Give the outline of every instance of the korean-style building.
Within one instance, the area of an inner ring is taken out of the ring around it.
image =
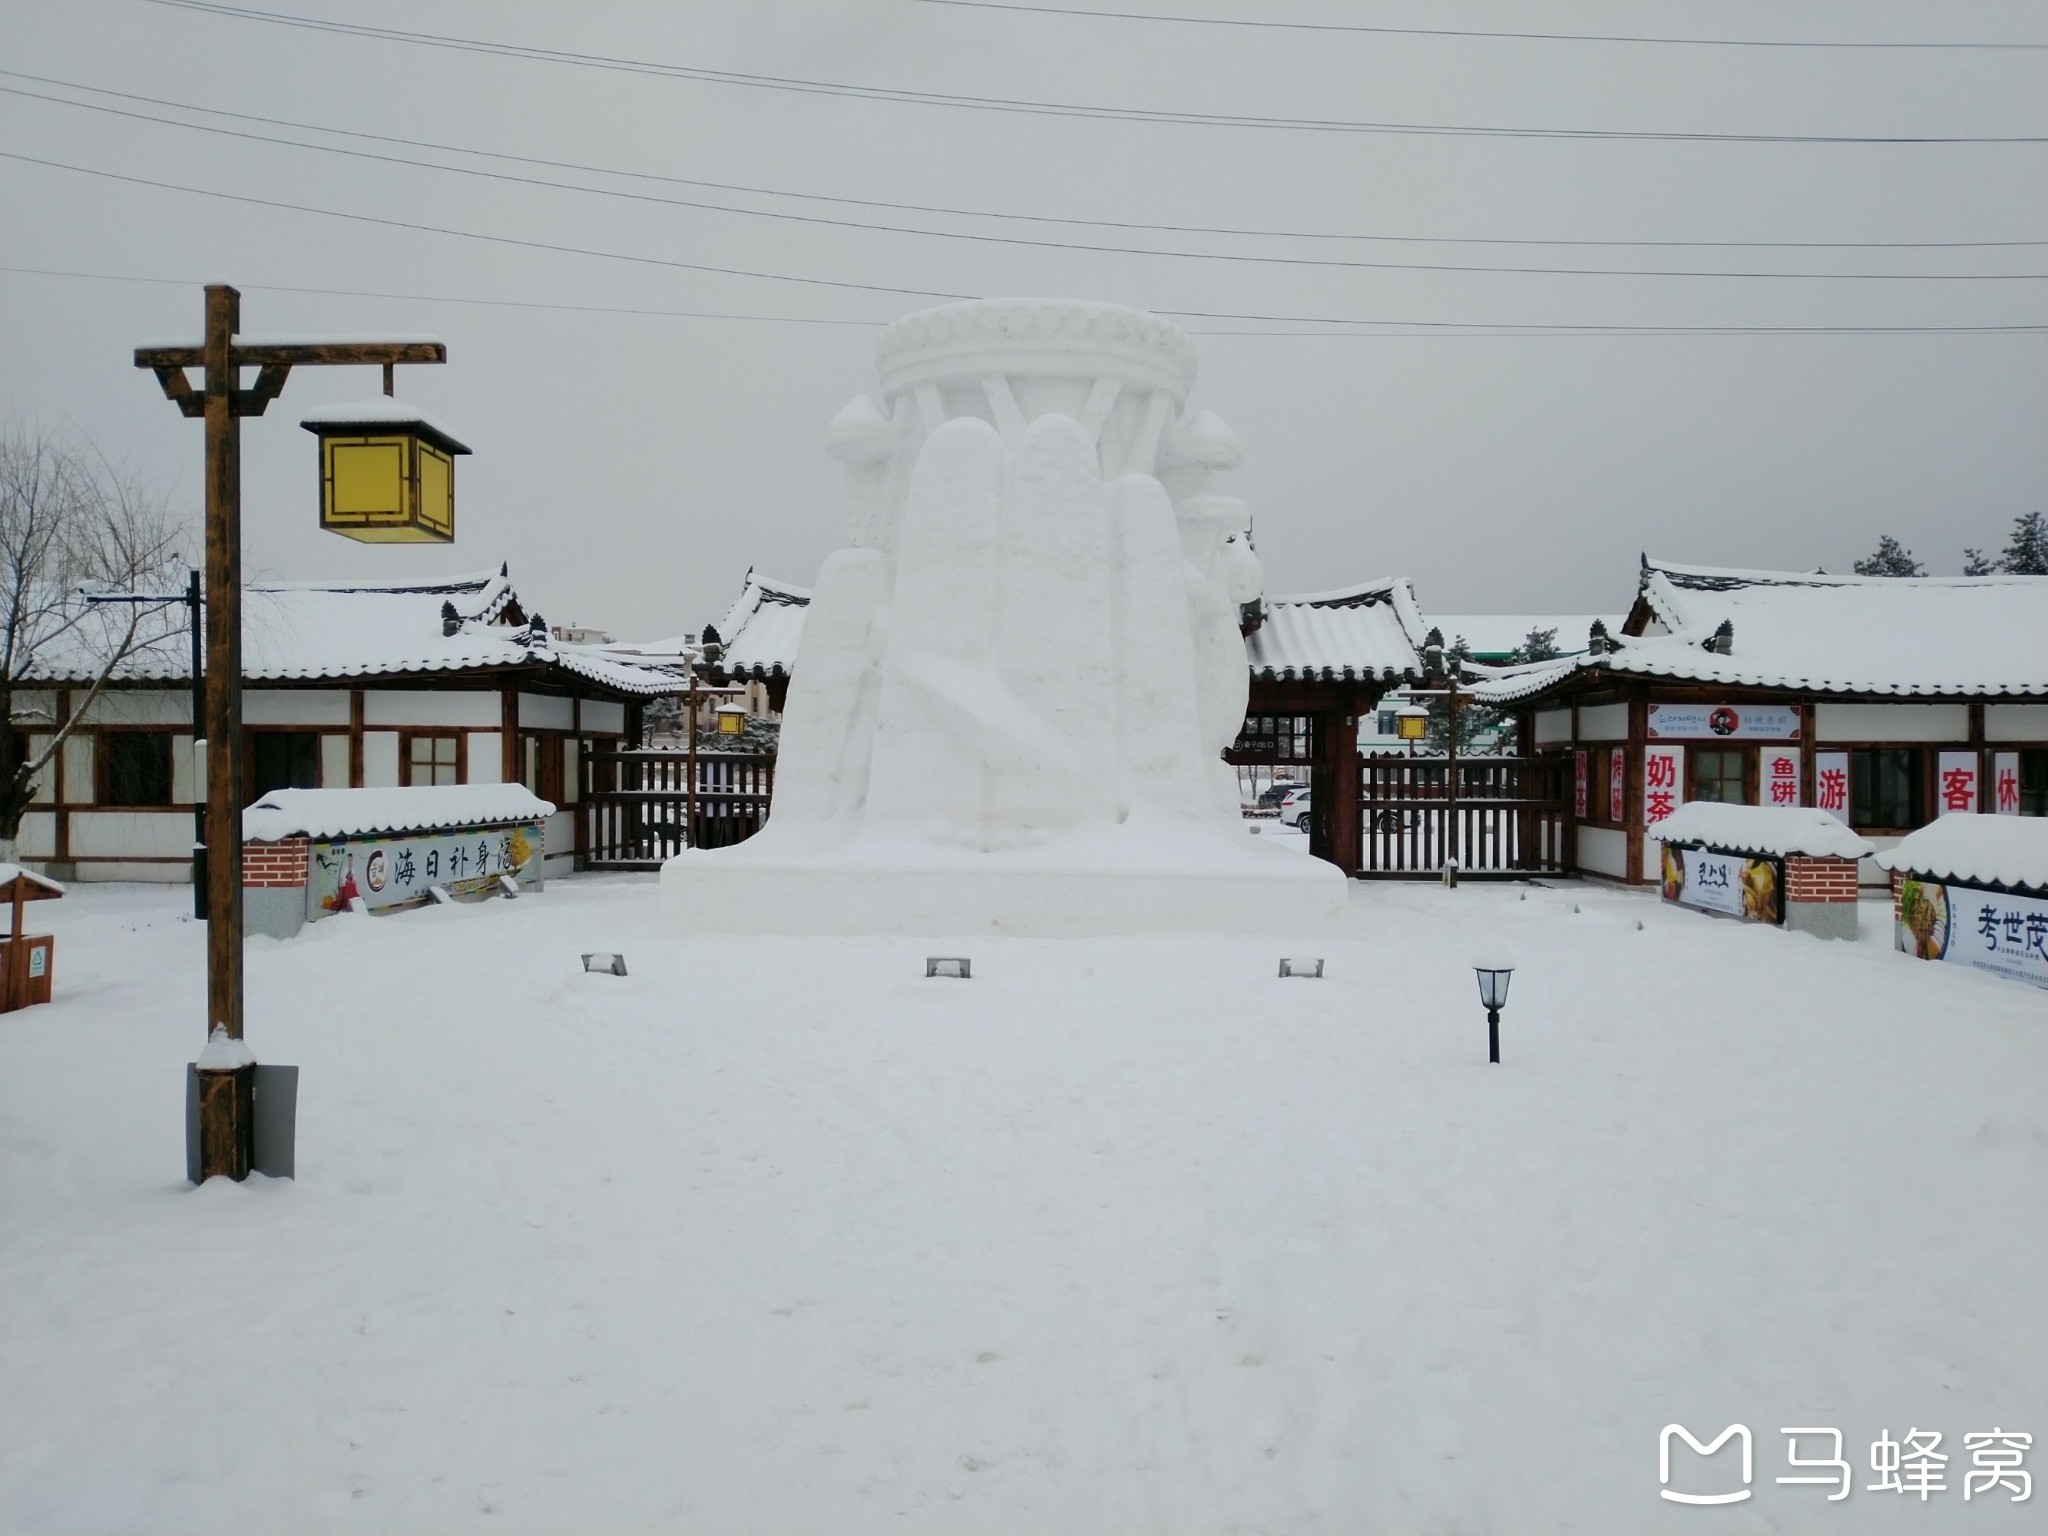
[[[2048,816],[2048,576],[1886,578],[1704,568],[1643,559],[1636,600],[1617,633],[1595,627],[1580,655],[1491,673],[1477,690],[1481,699],[1516,710],[1524,743],[1561,766],[1572,796],[1563,863],[1572,871],[1632,882],[1659,878],[1658,823],[1686,800],[1818,806],[1882,847],[1953,810]],[[1865,860],[1864,879],[1882,885],[1884,873]]]
[[[545,828],[548,876],[565,873],[577,863],[583,765],[592,749],[637,741],[642,704],[688,686],[674,659],[558,640],[527,607],[503,567],[485,575],[402,583],[252,583],[244,589],[245,804],[273,789],[521,782],[559,808]],[[97,670],[83,657],[44,656],[16,692],[14,725],[40,751],[54,724],[83,709],[83,721],[38,783],[36,799],[21,828],[18,855],[62,879],[185,881],[190,875],[195,786],[189,646],[181,625],[128,657],[100,698],[84,704]]]

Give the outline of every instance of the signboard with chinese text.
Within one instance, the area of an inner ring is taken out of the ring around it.
[[[1815,806],[1827,812],[1845,825],[1850,822],[1849,793],[1850,758],[1848,752],[1822,752],[1815,755]]]
[[[1582,749],[1574,753],[1575,781],[1575,817],[1583,821],[1588,815],[1590,787],[1589,782],[1589,754]]]
[[[350,909],[358,899],[371,911],[424,903],[436,885],[453,897],[481,895],[507,874],[523,886],[540,875],[543,841],[540,822],[519,825],[432,832],[314,843],[307,887],[308,915],[311,920]]]
[[[2019,756],[2017,752],[2000,751],[1994,754],[1993,785],[1993,812],[2002,815],[2017,815],[2020,808],[2019,781]]]
[[[1715,739],[1799,739],[1801,716],[1796,705],[1651,704],[1648,711],[1648,736],[1650,740]]]
[[[1609,756],[1609,820],[1618,824],[1625,820],[1626,777],[1626,752],[1621,749],[1614,749]]]
[[[1647,746],[1644,755],[1643,786],[1643,823],[1646,834],[1653,835],[1655,826],[1673,813],[1683,801],[1683,764],[1684,748],[1673,746]]]
[[[1762,805],[1796,807],[1800,805],[1800,754],[1796,748],[1765,747],[1759,750],[1758,803]]]
[[[1699,846],[1665,844],[1662,857],[1662,893],[1665,900],[1752,921],[1776,924],[1782,922],[1782,867],[1778,861],[1717,852]]]
[[[1908,876],[1901,882],[1895,947],[1919,958],[1960,964],[2048,989],[2048,900],[2004,893]]]
[[[1936,786],[1937,817],[1956,812],[1975,812],[1978,808],[1978,788],[1979,756],[1975,751],[1943,751],[1938,754],[1938,768]]]

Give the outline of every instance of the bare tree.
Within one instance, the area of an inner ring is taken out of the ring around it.
[[[175,631],[183,613],[138,605],[85,603],[82,591],[167,591],[176,580],[186,528],[170,511],[164,494],[113,465],[97,448],[17,421],[0,428],[0,862],[12,861],[22,819],[34,799],[36,781],[126,660]],[[67,719],[25,697],[64,683],[88,687]]]

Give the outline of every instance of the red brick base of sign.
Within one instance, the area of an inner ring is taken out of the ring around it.
[[[1850,859],[1789,854],[1785,861],[1786,883],[1786,900],[1798,903],[1855,903],[1858,898],[1858,862]]]
[[[275,842],[248,841],[243,844],[243,886],[261,888],[303,887],[308,875],[309,841],[303,837]]]

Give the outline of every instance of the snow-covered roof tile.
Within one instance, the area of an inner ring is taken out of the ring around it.
[[[1875,862],[1887,869],[1976,884],[2048,890],[2048,818],[1952,812],[1921,828],[1877,856]]]
[[[444,423],[418,408],[407,405],[389,396],[375,396],[367,399],[328,405],[314,409],[301,419],[301,426],[310,431],[338,428],[361,429],[380,427],[415,429],[450,453],[464,455],[472,453]]]
[[[17,880],[24,881],[26,898],[31,900],[61,897],[66,894],[65,885],[13,863],[0,863],[0,889],[4,889]]]
[[[1393,679],[1420,672],[1419,648],[1427,632],[1407,578],[1389,578],[1327,592],[1267,598],[1261,625],[1245,641],[1252,676],[1282,680]]]
[[[1703,845],[1726,851],[1780,857],[1791,854],[1859,859],[1873,855],[1876,846],[1855,833],[1829,813],[1819,809],[1689,801],[1658,824],[1654,835],[1667,842]]]
[[[1463,636],[1475,657],[1504,657],[1521,646],[1533,631],[1554,630],[1556,649],[1567,654],[1584,650],[1591,625],[1597,619],[1604,622],[1612,633],[1620,628],[1624,615],[1440,615],[1433,612],[1425,615],[1429,624],[1440,629],[1448,646]]]
[[[655,658],[636,662],[599,647],[572,645],[503,621],[525,613],[505,569],[466,576],[401,582],[359,583],[260,582],[244,585],[244,677],[249,683],[304,682],[527,667],[562,672],[629,694],[651,697],[682,690],[687,680]],[[190,676],[184,612],[161,610],[154,618],[157,636],[125,661],[115,676],[124,681],[178,681]],[[24,680],[68,680],[98,675],[80,630],[36,656]],[[445,633],[443,604],[453,607],[458,622],[453,635]]]
[[[1540,673],[1533,669],[1496,674],[1479,695],[1494,704],[1527,697],[1578,669],[1603,668],[1611,672],[1720,684],[1784,688],[1819,693],[1913,696],[2048,696],[2048,576],[2016,576],[1892,578],[1696,567],[1645,559],[1640,590],[1659,632],[1616,636],[1606,655],[1578,657],[1570,668]],[[1725,622],[1732,632],[1726,655],[1709,648],[1715,632]]]
[[[787,675],[793,670],[812,593],[810,589],[759,575],[750,569],[741,593],[716,626],[723,650],[716,669],[727,676],[762,678]]]
[[[274,842],[295,837],[325,838],[534,821],[550,816],[556,807],[519,784],[458,785],[367,788],[280,789],[269,792],[242,813],[245,839]]]

